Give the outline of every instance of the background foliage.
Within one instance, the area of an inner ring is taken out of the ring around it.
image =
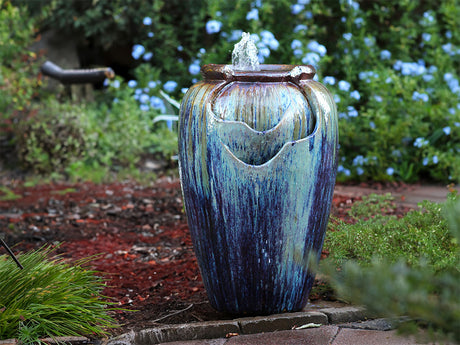
[[[411,182],[422,179],[443,182],[458,181],[460,174],[460,83],[460,29],[456,22],[460,12],[459,0],[374,1],[256,0],[157,1],[85,0],[81,1],[45,0],[39,2],[13,1],[19,7],[28,5],[28,16],[16,16],[20,10],[3,0],[0,30],[11,44],[5,51],[1,69],[16,83],[0,86],[24,96],[17,104],[11,102],[7,92],[0,102],[10,120],[16,111],[31,102],[33,92],[39,86],[33,76],[37,66],[28,64],[29,71],[18,67],[27,55],[27,44],[34,27],[42,31],[50,28],[71,35],[82,49],[103,55],[117,51],[125,63],[119,74],[124,77],[108,83],[97,98],[98,104],[88,105],[97,114],[96,118],[108,118],[111,125],[102,130],[93,126],[88,128],[87,135],[100,134],[93,156],[81,157],[79,165],[109,166],[119,160],[133,166],[137,159],[124,159],[142,152],[163,152],[168,156],[175,153],[175,140],[165,128],[175,129],[170,120],[152,125],[149,121],[159,115],[176,112],[160,94],[160,89],[179,100],[190,85],[200,79],[199,67],[207,63],[230,63],[233,46],[240,38],[242,31],[251,32],[259,50],[259,60],[264,63],[313,64],[318,70],[317,78],[334,93],[340,116],[340,151],[339,180],[399,180]],[[122,140],[123,146],[112,147],[101,133],[115,137],[122,135],[117,125],[117,116],[125,117],[124,123],[141,120],[137,129],[131,122],[129,134],[133,140]],[[161,133],[167,133],[169,140],[161,140]],[[19,19],[10,24],[6,17]],[[17,28],[11,38],[10,26]],[[145,133],[134,139],[134,133]],[[133,152],[126,145],[135,147]]]

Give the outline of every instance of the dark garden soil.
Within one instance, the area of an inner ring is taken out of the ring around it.
[[[194,254],[181,198],[180,185],[178,179],[162,178],[150,186],[142,186],[132,182],[105,184],[82,183],[74,184],[53,184],[25,187],[22,182],[11,180],[1,182],[0,197],[0,233],[16,253],[38,248],[44,245],[61,243],[57,250],[65,259],[72,260],[97,255],[91,262],[92,268],[107,274],[107,286],[104,293],[123,308],[137,311],[120,311],[115,313],[115,317],[123,326],[111,333],[118,334],[133,329],[141,329],[164,323],[180,323],[233,318],[216,311],[209,305]],[[335,194],[333,204],[332,215],[347,220],[347,212],[356,199]],[[331,291],[318,279],[311,294],[310,300],[334,300]],[[408,210],[400,207],[395,212],[403,215]],[[329,254],[325,248],[323,256]],[[375,184],[376,189],[383,187]],[[5,252],[0,247],[0,254]]]

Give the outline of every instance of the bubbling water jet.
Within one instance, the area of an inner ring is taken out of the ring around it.
[[[232,53],[232,70],[249,71],[260,71],[260,68],[258,58],[258,51],[256,46],[252,40],[249,33],[243,32],[241,41],[236,44]]]

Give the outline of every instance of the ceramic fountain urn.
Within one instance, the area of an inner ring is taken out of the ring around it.
[[[181,104],[179,131],[179,162],[184,201],[195,252],[210,302],[218,310],[238,314],[265,314],[300,310],[305,306],[314,278],[305,260],[298,260],[312,254],[319,259],[327,225],[336,177],[338,140],[337,112],[332,96],[322,84],[313,80],[315,72],[313,66],[260,65],[260,71],[245,71],[233,70],[231,65],[206,65],[201,69],[204,80],[190,87]]]

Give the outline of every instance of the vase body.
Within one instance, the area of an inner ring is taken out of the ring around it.
[[[335,182],[337,163],[338,135],[336,108],[331,95],[323,85],[313,80],[315,70],[310,66],[261,65],[261,71],[234,71],[226,65],[207,65],[202,68],[204,80],[191,87],[185,95],[181,105],[179,125],[179,167],[185,207],[195,252],[210,302],[217,310],[237,314],[268,314],[303,309],[315,278],[304,259],[312,254],[319,260],[330,210]]]

